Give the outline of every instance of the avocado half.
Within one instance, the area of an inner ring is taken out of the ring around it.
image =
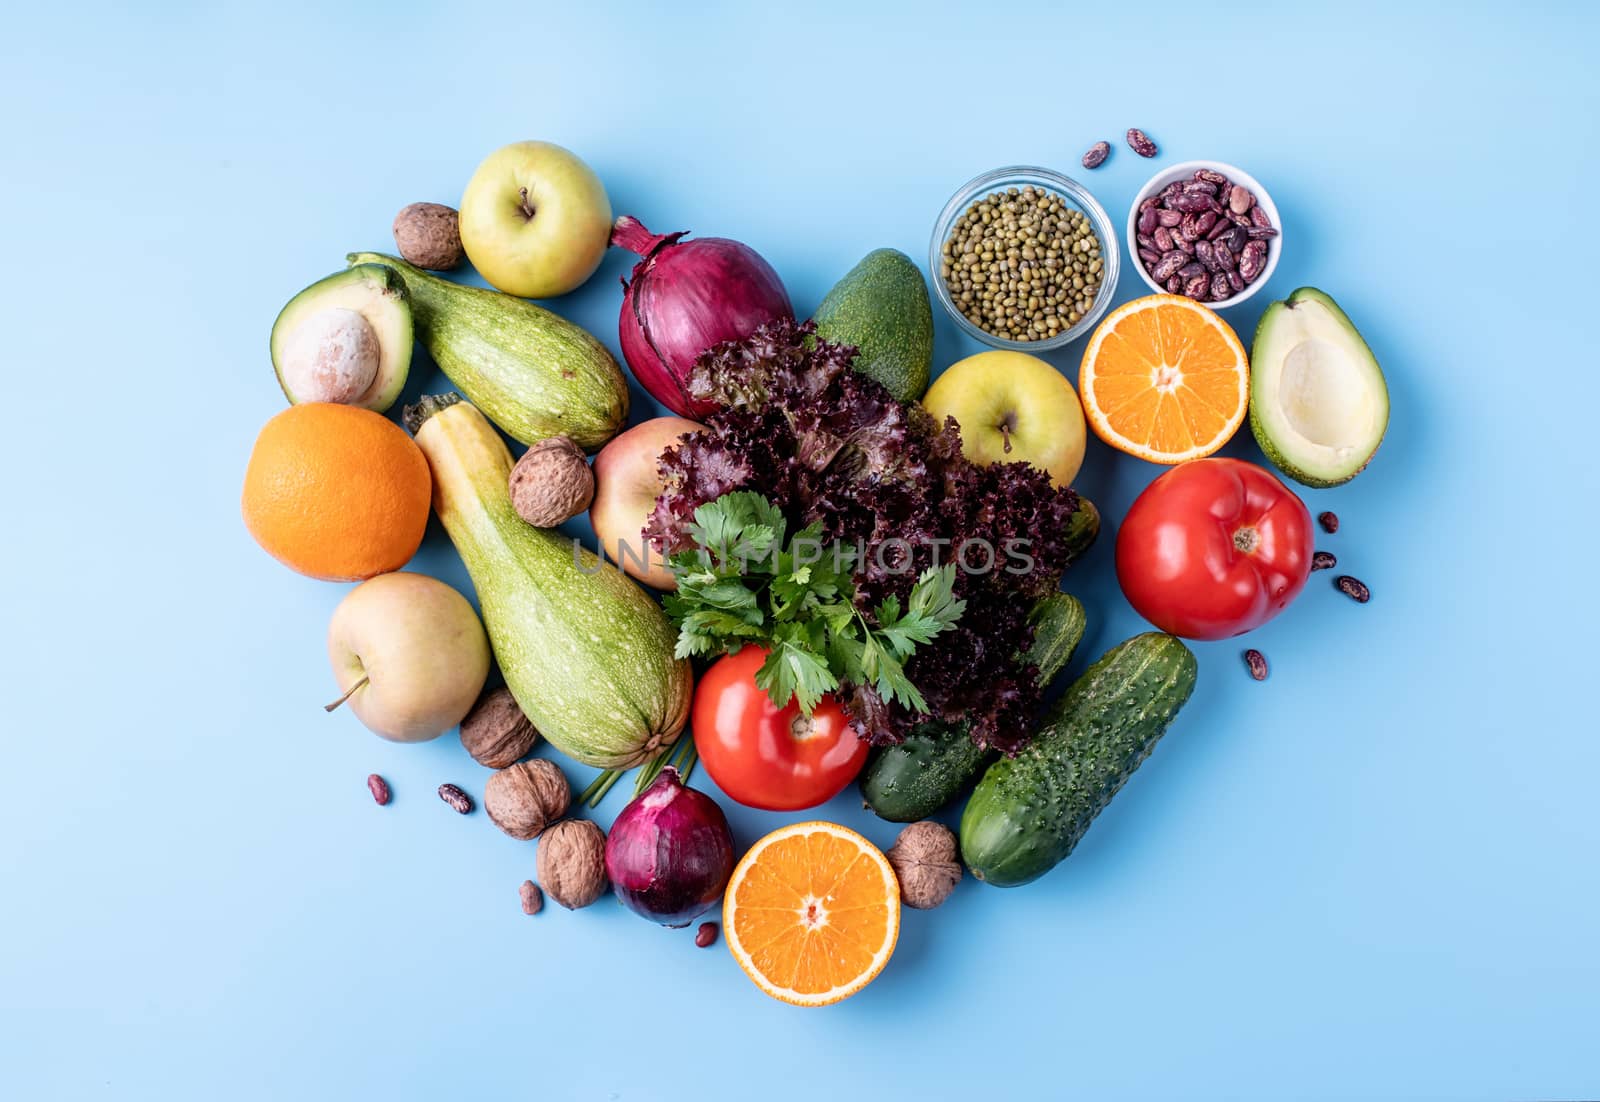
[[[1268,307],[1256,328],[1251,357],[1250,421],[1253,434],[1268,459],[1286,475],[1311,487],[1331,487],[1351,480],[1365,468],[1384,438],[1389,416],[1388,392],[1381,368],[1357,329],[1332,298],[1316,288],[1304,287]]]
[[[413,351],[413,312],[402,275],[383,264],[361,264],[321,279],[295,295],[280,312],[271,330],[271,355],[280,386],[291,404],[312,401],[334,401],[380,412],[391,408],[406,384]],[[371,380],[353,394],[348,383],[353,369],[361,380],[370,372]],[[321,357],[314,365],[308,360]]]

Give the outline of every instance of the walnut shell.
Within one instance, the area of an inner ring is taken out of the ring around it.
[[[479,763],[493,769],[504,769],[526,757],[538,740],[540,734],[519,707],[509,689],[502,686],[483,695],[460,725],[460,741],[472,758]]]
[[[404,259],[421,268],[433,270],[448,270],[459,266],[466,256],[459,233],[459,216],[455,209],[438,203],[413,203],[402,209],[395,218],[392,228],[398,251]]]
[[[539,441],[529,447],[513,468],[509,478],[509,491],[515,511],[529,524],[543,528],[554,527],[588,509],[594,495],[594,478],[582,451],[566,436],[556,436]]]
[[[553,900],[567,909],[577,909],[590,905],[600,898],[608,886],[604,863],[605,835],[599,826],[587,820],[568,819],[557,823],[540,835],[537,851],[537,874],[545,893]]]
[[[930,820],[923,820],[909,825],[901,831],[895,843],[885,855],[893,868],[900,883],[902,903],[916,909],[932,909],[945,901],[963,876],[963,869],[959,859],[956,838],[950,830],[941,824]]]
[[[484,809],[493,823],[511,837],[526,840],[536,837],[566,812],[571,802],[570,788],[560,769],[549,760],[536,759],[514,764],[493,774],[486,784],[483,802]]]

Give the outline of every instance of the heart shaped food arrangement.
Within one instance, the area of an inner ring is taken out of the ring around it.
[[[997,169],[956,195],[935,229],[930,278],[895,248],[871,249],[802,321],[776,269],[746,243],[651,230],[631,216],[615,217],[602,181],[577,155],[548,142],[524,141],[496,150],[470,176],[458,209],[429,201],[406,206],[392,225],[398,255],[364,251],[289,299],[271,330],[271,360],[289,406],[266,421],[249,461],[241,506],[248,531],[277,560],[312,579],[353,582],[327,630],[337,712],[400,744],[458,731],[465,754],[491,772],[478,784],[441,783],[442,803],[536,846],[519,895],[524,912],[590,906],[606,894],[663,928],[693,925],[720,902],[728,949],[761,991],[800,1006],[831,1004],[862,989],[890,962],[904,907],[937,908],[966,876],[997,887],[1030,883],[1060,863],[1176,719],[1196,684],[1197,658],[1181,639],[1235,638],[1280,614],[1336,556],[1316,548],[1310,511],[1293,489],[1262,465],[1212,456],[1248,420],[1265,458],[1288,478],[1322,490],[1350,480],[1369,463],[1389,420],[1384,375],[1353,322],[1326,292],[1304,287],[1266,308],[1249,352],[1214,308],[1267,275],[1278,227],[1263,224],[1262,199],[1210,167],[1165,183],[1129,213],[1139,255],[1173,290],[1109,309],[1119,267],[1104,211],[1082,185],[1041,169]],[[1101,513],[1074,487],[1091,433],[1110,448],[1165,466],[1117,527],[1116,575],[1132,607],[1158,630],[1123,641],[1073,676],[1087,615],[1062,578],[1098,537]],[[630,421],[627,378],[605,343],[543,304],[584,284],[613,244],[638,257],[620,296],[617,344],[635,380],[674,415]],[[886,853],[841,824],[794,818],[854,785],[879,818],[907,825]],[[403,571],[424,539],[431,510],[462,559],[477,603],[434,578]],[[773,830],[741,851],[715,798],[689,784],[701,764],[724,797],[773,815]],[[995,346],[934,373],[933,296],[974,336]],[[445,377],[436,391],[395,412],[419,341]],[[1057,347],[1094,321],[1073,381],[1029,348]],[[607,833],[584,817],[631,770],[634,795]],[[559,529],[587,511],[599,552]],[[434,274],[470,262],[493,290]],[[377,772],[366,779],[377,806],[392,805],[392,786]],[[1256,648],[1241,652],[1250,677],[1268,678],[1267,658]],[[1332,588],[1364,603],[1371,589],[1342,574]],[[717,922],[698,922],[696,946],[719,941]],[[1159,152],[1141,129],[1128,142],[1141,157]],[[1082,160],[1092,171],[1112,155],[1101,141]],[[568,775],[593,773],[575,797]]]

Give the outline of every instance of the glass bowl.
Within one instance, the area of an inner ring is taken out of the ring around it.
[[[1009,166],[983,173],[960,188],[945,205],[934,226],[929,255],[929,272],[938,299],[963,332],[992,347],[1030,352],[1045,351],[1062,347],[1091,330],[1109,308],[1114,297],[1120,269],[1119,235],[1105,210],[1085,187],[1065,175],[1041,167]],[[1028,185],[1057,194],[1086,214],[1100,243],[1101,283],[1087,314],[1069,328],[1059,331],[1056,335],[1036,340],[1020,341],[996,336],[979,327],[961,313],[943,277],[943,246],[956,222],[973,202],[998,191]]]

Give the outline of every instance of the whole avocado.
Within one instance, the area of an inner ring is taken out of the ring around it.
[[[918,400],[928,388],[933,354],[933,325],[929,293],[921,272],[907,254],[886,247],[870,252],[829,291],[813,318],[818,336],[831,342],[852,345],[859,349],[854,368],[881,383],[900,401]]]

